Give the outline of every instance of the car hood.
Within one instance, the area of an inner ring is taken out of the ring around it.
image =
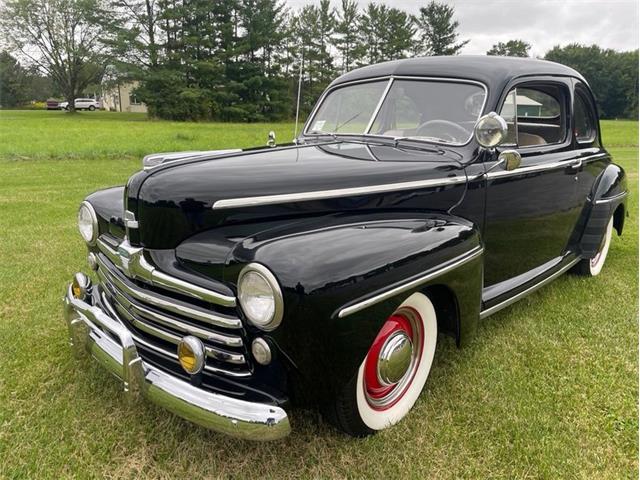
[[[246,224],[280,218],[306,217],[343,211],[380,209],[445,211],[459,201],[464,191],[466,176],[457,152],[444,150],[413,150],[354,142],[334,142],[321,144],[262,149],[208,158],[200,156],[195,159],[167,164],[147,172],[129,185],[135,192],[129,192],[129,209],[135,213],[139,225],[138,242],[148,248],[174,248],[182,241],[195,233],[229,224]]]

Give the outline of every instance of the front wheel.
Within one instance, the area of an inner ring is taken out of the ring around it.
[[[435,353],[437,338],[437,320],[433,305],[426,295],[419,293],[415,293],[406,299],[386,321],[376,337],[366,357],[362,362],[356,374],[337,397],[330,420],[340,429],[352,436],[363,437],[394,425],[404,418],[416,402],[425,384],[430,371]]]
[[[573,272],[579,275],[594,277],[600,273],[604,265],[607,256],[611,241],[613,228],[613,217],[611,217],[607,225],[603,239],[597,252],[591,259],[583,259],[574,267]]]
[[[93,111],[97,108],[96,107],[92,105],[87,108],[91,111]]]

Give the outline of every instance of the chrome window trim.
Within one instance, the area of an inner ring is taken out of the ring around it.
[[[579,257],[574,259],[554,273],[519,293],[491,307],[480,312],[480,319],[483,319],[514,303],[540,288],[549,283],[567,271],[581,260]]]
[[[394,81],[393,77],[389,78],[389,79],[377,104],[365,129],[365,133],[368,135],[378,115],[383,104],[386,99],[390,89]]]
[[[378,135],[373,135],[368,133],[374,122],[378,112],[387,96],[394,80],[435,81],[445,83],[461,83],[478,85],[483,88],[485,96],[480,112],[476,121],[482,116],[487,105],[489,94],[489,90],[486,84],[481,81],[454,77],[442,77],[420,76],[386,75],[388,76],[373,77],[365,79],[361,79],[348,82],[340,83],[326,89],[321,96],[314,107],[307,120],[301,133],[302,136],[306,135],[313,136],[308,130],[312,120],[315,116],[320,106],[324,101],[327,95],[337,89],[352,85],[380,81],[388,79],[389,82],[379,102],[379,104],[370,121],[364,134],[361,133],[356,135],[368,135],[394,139],[405,137],[401,137]],[[452,143],[420,140],[420,137],[408,137],[415,141],[441,145],[458,147],[467,145],[475,138],[472,131],[470,137],[465,143]],[[327,135],[335,135],[330,132],[325,134]]]
[[[473,260],[483,254],[484,248],[479,246],[455,258],[442,267],[433,270],[414,279],[391,288],[379,294],[349,306],[342,308],[338,313],[338,318],[343,318],[402,293],[417,287],[427,282],[451,271]]]
[[[218,200],[213,204],[212,209],[216,210],[221,209],[238,207],[246,207],[266,205],[299,201],[307,201],[329,199],[357,195],[366,195],[378,193],[383,193],[420,188],[428,188],[453,185],[460,183],[466,183],[468,177],[460,175],[461,176],[386,184],[361,187],[356,187],[328,190],[271,195],[251,197],[235,198]]]

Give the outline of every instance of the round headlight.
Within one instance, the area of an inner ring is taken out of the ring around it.
[[[238,279],[238,293],[240,305],[247,319],[255,326],[263,330],[273,330],[281,323],[283,312],[283,297],[279,286],[275,277],[267,268],[260,264],[252,263],[243,268]]]
[[[498,146],[507,138],[508,128],[506,121],[499,115],[494,112],[492,112],[480,118],[476,124],[474,130],[475,138],[480,145],[486,148],[492,148]]]
[[[82,237],[87,244],[92,245],[96,242],[98,231],[98,223],[96,214],[94,209],[89,202],[83,201],[78,212],[78,228]]]

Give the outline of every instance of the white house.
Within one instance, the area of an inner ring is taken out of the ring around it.
[[[132,112],[147,113],[147,106],[138,100],[133,92],[139,82],[131,82],[129,83],[124,83],[103,89],[102,96],[103,108],[109,111],[124,112]]]

